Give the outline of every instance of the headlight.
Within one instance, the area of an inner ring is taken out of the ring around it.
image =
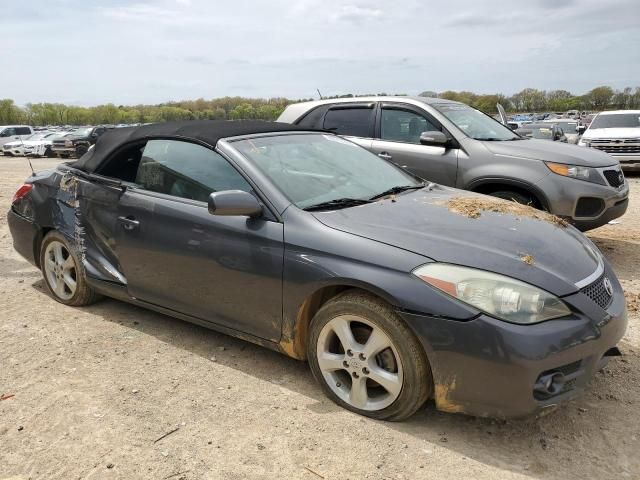
[[[432,263],[417,268],[412,273],[420,279],[445,293],[490,315],[502,320],[519,324],[531,324],[568,315],[571,311],[559,298],[543,290],[512,278],[482,270],[442,263]]]
[[[545,162],[548,168],[553,172],[559,175],[597,183],[598,176],[595,170],[589,167],[578,166],[574,165],[560,164],[549,162]]]
[[[578,144],[579,146],[590,147],[590,141],[587,139],[585,139],[581,138],[578,142]]]

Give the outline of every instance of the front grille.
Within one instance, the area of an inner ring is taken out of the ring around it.
[[[581,289],[581,292],[587,296],[599,306],[604,309],[608,307],[612,300],[612,295],[609,294],[605,288],[604,284],[605,280],[605,275],[600,276],[597,280]]]
[[[629,154],[640,153],[640,139],[636,138],[629,139],[594,139],[590,141],[592,147],[608,153],[617,154]]]
[[[603,174],[608,182],[611,186],[617,188],[624,184],[624,176],[620,170],[604,170]]]

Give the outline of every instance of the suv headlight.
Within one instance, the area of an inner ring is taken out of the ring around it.
[[[417,268],[412,273],[423,281],[445,293],[492,316],[505,321],[520,324],[531,324],[565,316],[571,313],[565,303],[556,296],[536,287],[506,276],[472,268],[442,263],[430,263]]]
[[[578,144],[579,146],[590,147],[590,141],[587,139],[585,139],[581,138],[578,142]]]
[[[595,183],[602,183],[600,177],[595,169],[588,167],[573,165],[561,164],[550,162],[544,162],[546,165],[553,173],[567,177],[574,178]]]

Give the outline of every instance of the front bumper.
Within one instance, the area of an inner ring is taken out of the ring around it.
[[[620,162],[621,169],[626,172],[640,172],[640,154],[634,155],[611,155]]]
[[[53,146],[51,149],[53,153],[60,154],[75,154],[76,152],[76,147],[63,147]]]
[[[594,374],[606,364],[608,352],[615,347],[625,333],[627,323],[626,306],[623,291],[611,270],[607,268],[607,274],[614,285],[613,301],[606,311],[597,306],[589,297],[579,292],[562,299],[573,309],[573,316],[532,325],[515,325],[483,315],[466,322],[399,312],[421,341],[431,365],[434,380],[436,408],[444,411],[464,413],[476,416],[504,418],[527,416],[558,404],[576,396],[584,389]],[[567,373],[567,386],[556,395],[542,399],[534,389],[540,378],[555,370]]]
[[[627,180],[618,188],[607,185],[603,185],[562,176],[550,173],[537,183],[537,187],[546,193],[550,212],[566,219],[580,230],[584,231],[596,228],[606,224],[610,221],[623,215],[628,208],[629,186]],[[580,210],[585,201],[597,201],[598,208],[589,216],[583,214]],[[611,170],[617,168],[615,166],[598,169],[602,170]]]

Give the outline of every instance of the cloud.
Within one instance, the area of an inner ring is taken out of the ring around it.
[[[383,13],[381,9],[367,7],[363,7],[356,5],[344,5],[331,15],[331,18],[335,21],[344,21],[348,22],[359,23],[379,18],[381,17]]]
[[[579,94],[602,83],[618,88],[640,85],[640,50],[632,47],[640,43],[640,0],[530,0],[505,7],[505,0],[451,0],[426,4],[418,0],[218,0],[213,9],[209,0],[31,0],[4,4],[0,32],[0,45],[19,45],[19,49],[9,49],[0,80],[0,93],[20,103],[46,101],[56,102],[75,101],[82,104],[160,102],[171,100],[228,95],[312,97],[318,87],[324,95],[388,91],[415,94],[425,90],[469,90],[485,93],[501,92],[511,94],[527,86],[544,89],[566,89]],[[85,52],[74,56],[73,69],[62,59],[74,52]],[[64,23],[50,21],[52,10]]]

